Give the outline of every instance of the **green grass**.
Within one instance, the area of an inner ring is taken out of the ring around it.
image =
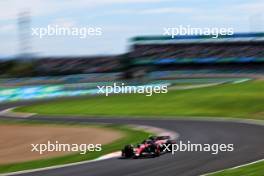
[[[19,108],[15,111],[30,112],[47,115],[73,115],[96,116],[156,116],[160,117],[195,116],[207,116],[246,118],[258,119],[263,120],[264,118],[264,81],[249,81],[238,84],[226,84],[217,86],[187,90],[178,90],[170,91],[166,94],[156,94],[150,97],[145,96],[141,94],[125,95],[116,95],[107,97],[103,96],[77,98],[66,100],[59,100],[51,102],[32,105]]]
[[[260,162],[246,166],[239,168],[233,169],[229,169],[216,173],[208,175],[209,176],[263,176],[264,174],[264,161],[262,161]]]
[[[57,157],[46,159],[37,160],[19,163],[15,163],[3,165],[0,165],[0,173],[5,173],[18,171],[32,169],[47,167],[57,165],[72,163],[81,161],[90,160],[97,158],[108,153],[121,150],[124,145],[129,144],[134,144],[139,142],[146,138],[151,134],[146,132],[132,129],[126,126],[114,125],[105,125],[103,126],[101,125],[97,127],[109,128],[113,130],[117,130],[124,134],[124,137],[113,142],[102,146],[102,151],[96,152],[87,152],[86,154],[82,155],[78,153]],[[25,121],[23,122],[15,122],[16,123],[29,124],[33,125],[35,124],[39,124],[41,123],[37,121],[33,122],[29,121]],[[79,124],[66,123],[64,124],[54,124],[54,122],[52,125],[81,125]],[[0,123],[15,123],[8,121],[9,122],[1,121],[0,121]],[[43,124],[48,124],[50,125],[49,123],[45,123]]]

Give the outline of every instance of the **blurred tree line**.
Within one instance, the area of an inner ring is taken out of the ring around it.
[[[37,74],[37,72],[34,68],[35,62],[31,60],[30,61],[20,60],[3,60],[5,61],[0,61],[0,76],[1,78],[10,77],[28,77],[33,76]]]

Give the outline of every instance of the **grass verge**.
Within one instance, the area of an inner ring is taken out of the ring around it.
[[[71,154],[63,156],[46,159],[25,162],[19,163],[8,164],[4,165],[0,165],[0,173],[4,173],[13,172],[24,170],[41,168],[46,167],[71,163],[83,161],[90,160],[94,159],[106,154],[117,151],[121,150],[122,147],[127,144],[134,144],[141,141],[146,138],[151,134],[147,132],[131,129],[130,128],[126,126],[116,125],[98,125],[98,127],[104,128],[108,128],[120,131],[124,134],[124,137],[113,142],[102,146],[102,151],[98,152],[87,152],[87,154],[81,155],[78,153]],[[24,121],[20,122],[14,121],[16,122],[8,121],[0,121],[0,123],[14,123],[33,124],[31,125],[38,124],[43,124],[42,122],[36,121]],[[74,123],[54,124],[53,122],[53,125],[81,125],[79,124]],[[45,122],[44,124],[49,124]]]
[[[202,88],[187,90],[178,90],[170,91],[166,94],[156,94],[150,97],[145,96],[141,94],[117,95],[107,97],[103,96],[89,97],[85,97],[66,100],[57,100],[50,102],[37,104],[29,106],[21,107],[15,110],[16,111],[34,113],[45,115],[70,115],[93,116],[124,116],[167,117],[198,116],[215,117],[223,117],[246,118],[264,120],[264,81],[249,81],[244,83],[234,84],[226,84],[217,86]]]
[[[245,166],[238,168],[233,169],[229,169],[219,172],[207,175],[210,176],[259,176],[264,175],[264,161],[260,161],[262,162],[259,162]]]

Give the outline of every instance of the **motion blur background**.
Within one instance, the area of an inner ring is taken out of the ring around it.
[[[0,48],[0,102],[12,101],[26,99],[95,94],[95,86],[100,85],[106,85],[118,81],[130,84],[143,84],[168,82],[172,84],[202,82],[224,82],[239,78],[246,79],[262,79],[264,74],[264,41],[263,14],[264,2],[256,0],[250,1],[238,0],[215,2],[204,0],[198,2],[194,0],[187,1],[157,0],[108,0],[95,2],[90,0],[64,1],[53,1],[29,0],[23,1],[11,0],[0,2],[0,35],[1,39]],[[41,39],[36,36],[32,36],[32,28],[45,27],[49,25],[56,25],[64,27],[85,27],[98,26],[102,28],[103,36],[89,37],[82,39],[70,36],[48,36]],[[189,25],[200,28],[216,27],[233,28],[236,33],[232,36],[221,36],[214,40],[209,36],[178,36],[173,39],[162,35],[164,27],[176,27],[180,25]]]

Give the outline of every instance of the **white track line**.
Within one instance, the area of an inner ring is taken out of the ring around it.
[[[169,90],[182,90],[195,89],[209,87],[220,85],[226,82],[220,82],[218,83],[212,83],[204,84],[190,85],[186,85],[180,86],[182,85],[176,85],[169,87]]]
[[[11,117],[26,118],[28,118],[32,116],[36,115],[36,113],[29,113],[15,112],[13,110],[18,107],[13,107],[11,108],[5,109],[1,111],[0,112],[0,116],[3,115],[1,116]]]

